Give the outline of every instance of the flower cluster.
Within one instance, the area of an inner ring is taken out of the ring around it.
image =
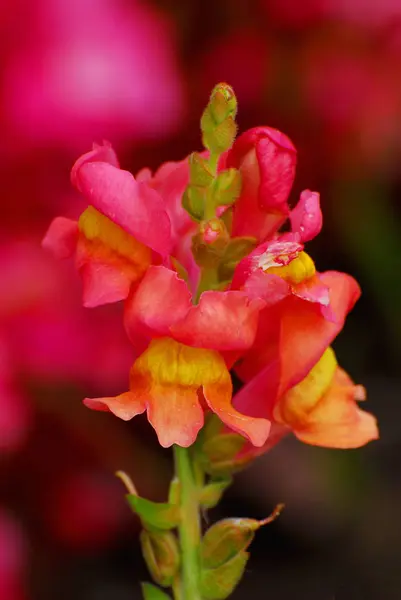
[[[355,384],[338,365],[331,345],[360,294],[359,286],[351,276],[338,272],[319,273],[303,246],[321,231],[322,221],[318,193],[305,190],[292,210],[288,201],[295,174],[297,153],[293,144],[283,133],[268,127],[256,127],[236,137],[236,100],[231,88],[223,83],[214,89],[201,121],[204,150],[180,162],[164,164],[154,175],[146,169],[134,176],[120,167],[112,147],[106,143],[96,146],[76,161],[71,174],[72,183],[85,199],[86,207],[77,222],[60,216],[53,221],[42,244],[60,258],[73,256],[83,281],[83,304],[89,307],[124,301],[124,326],[136,354],[130,373],[128,390],[115,397],[84,399],[89,408],[110,411],[126,421],[145,410],[162,446],[192,446],[203,427],[206,413],[215,413],[225,428],[220,437],[234,433],[248,441],[239,451],[243,456],[262,452],[291,430],[303,442],[329,447],[348,448],[361,446],[378,437],[375,417],[359,409],[357,402],[365,398],[364,388]],[[233,394],[232,370],[244,385]]]

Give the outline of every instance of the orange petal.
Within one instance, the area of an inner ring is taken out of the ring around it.
[[[203,410],[198,400],[197,391],[190,387],[174,386],[165,386],[153,385],[151,391],[148,403],[148,420],[154,428],[157,434],[160,445],[164,447],[170,447],[173,443],[183,447],[190,447],[195,441],[198,433],[204,423],[204,417]]]
[[[332,386],[319,402],[316,407],[310,414],[304,427],[293,430],[295,434],[301,441],[314,445],[343,449],[360,447],[379,437],[377,423],[375,417],[367,412],[360,410],[355,400],[358,395],[358,386],[354,386],[349,378],[350,385],[344,385],[344,371],[338,369]]]
[[[146,404],[144,403],[142,398],[133,392],[128,391],[115,397],[89,398],[84,398],[84,404],[89,408],[102,411],[109,411],[123,420],[127,421],[131,419],[135,416],[142,413],[146,410]]]
[[[231,379],[225,383],[219,384],[211,384],[203,386],[203,391],[206,402],[209,406],[226,425],[235,431],[244,436],[255,446],[262,446],[265,442],[268,436],[270,429],[270,422],[266,419],[251,417],[245,415],[239,412],[231,404],[232,390]]]

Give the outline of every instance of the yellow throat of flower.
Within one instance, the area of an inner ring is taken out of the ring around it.
[[[138,263],[149,264],[151,259],[151,250],[145,246],[117,225],[107,217],[102,214],[90,205],[81,215],[78,222],[79,229],[88,241],[95,244],[100,243],[117,254],[131,262]]]
[[[187,386],[198,388],[204,385],[215,383],[226,383],[231,380],[223,358],[217,351],[191,347],[166,337],[152,340],[146,351],[135,361],[133,368],[133,374],[148,377],[155,383],[166,385]]]
[[[302,381],[291,389],[280,399],[273,412],[274,419],[278,422],[292,426],[300,426],[307,421],[309,415],[330,387],[337,367],[337,362],[334,351],[330,348],[328,348],[317,363]]]

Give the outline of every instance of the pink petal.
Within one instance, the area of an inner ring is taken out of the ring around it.
[[[52,221],[42,242],[42,247],[47,250],[51,251],[56,259],[64,259],[73,256],[77,245],[79,229],[78,231],[78,222],[64,217],[57,217]]]
[[[214,291],[207,291],[202,294],[198,305],[192,306],[182,320],[175,322],[170,329],[173,337],[180,342],[191,346],[221,350],[243,350],[249,348],[253,342],[256,334],[259,311],[264,307],[265,303],[259,299],[250,300],[245,293],[237,291],[218,292]]]
[[[291,289],[288,283],[283,279],[277,275],[265,273],[260,270],[258,270],[250,276],[243,287],[249,298],[259,298],[264,300],[266,306],[271,306],[282,300],[291,293]]]
[[[260,316],[260,324],[255,345],[247,354],[236,370],[247,383],[235,397],[236,406],[240,410],[253,415],[270,417],[275,401],[287,390],[304,379],[343,327],[346,316],[360,296],[359,284],[351,277],[340,272],[326,272],[321,275],[322,282],[329,287],[330,295],[330,306],[337,319],[328,321],[316,305],[292,296],[288,297],[280,303],[262,312]]]
[[[343,327],[346,316],[352,308],[360,295],[360,289],[357,283],[351,276],[338,272],[326,272],[321,275],[321,281],[329,287],[330,301],[330,307],[336,317],[336,321],[326,319],[315,306],[294,297],[285,301],[289,303],[282,314],[281,329],[280,354],[282,367],[281,376],[281,388],[282,392],[296,384],[307,375]]]
[[[268,436],[270,429],[270,422],[266,419],[250,417],[237,411],[232,405],[231,400],[231,389],[224,385],[219,385],[212,384],[203,387],[203,391],[206,402],[216,415],[231,429],[246,437],[253,445],[259,447],[264,444]]]
[[[237,138],[232,149],[227,156],[227,167],[234,167],[240,170],[242,177],[242,189],[241,194],[234,207],[233,235],[251,235],[262,241],[273,234],[287,218],[289,211],[287,201],[294,180],[296,161],[296,151],[291,141],[282,133],[274,129],[266,127],[257,127],[249,130]]]
[[[89,260],[79,268],[82,280],[83,288],[83,305],[88,308],[92,308],[98,306],[123,300],[128,296],[132,281],[117,265],[105,264],[93,260]]]
[[[155,333],[160,336],[169,335],[171,325],[184,318],[191,306],[191,295],[186,283],[178,277],[177,273],[163,266],[150,266],[139,286],[126,303],[124,320],[126,329],[130,339],[134,340],[139,332],[141,335],[148,334],[151,338]]]
[[[78,174],[79,170],[84,164],[94,162],[101,162],[109,164],[119,169],[119,164],[117,156],[111,145],[107,142],[103,142],[103,145],[93,144],[93,149],[77,159],[71,170],[71,181],[74,186],[78,188]]]
[[[108,411],[125,421],[127,421],[138,415],[143,413],[146,409],[146,404],[134,393],[129,391],[115,397],[91,398],[85,398],[83,402],[89,408],[99,411]]]
[[[320,233],[322,226],[323,219],[320,207],[320,195],[316,192],[311,192],[310,190],[306,190],[301,193],[300,199],[295,208],[291,211],[290,216],[292,231],[298,233],[302,242],[304,243],[312,239]]]
[[[163,201],[159,194],[150,188],[147,183],[137,183],[131,173],[102,162],[86,162],[75,172],[74,181],[77,188],[85,197],[90,204],[142,243],[163,255],[169,254],[171,246],[170,220],[163,206]]]

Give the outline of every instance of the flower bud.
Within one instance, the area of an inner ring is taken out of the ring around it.
[[[254,537],[255,532],[262,526],[272,522],[281,512],[283,505],[278,505],[271,515],[262,521],[244,518],[236,519],[227,519],[220,521],[211,527],[204,535],[201,547],[201,585],[202,597],[206,600],[223,600],[229,596],[238,583],[242,576],[249,556],[247,549]]]
[[[197,264],[202,267],[213,267],[218,265],[223,255],[229,241],[229,235],[225,225],[221,219],[216,217],[200,223],[198,234],[193,237],[192,250]]]
[[[237,129],[235,121],[237,106],[237,102],[234,92],[231,87],[226,84],[219,84],[214,89],[210,97],[209,103],[203,113],[201,120],[202,139],[205,148],[209,149],[212,153],[219,154],[231,148],[235,138]]]
[[[296,157],[296,150],[289,138],[277,130],[267,127],[258,127],[249,130],[240,135],[227,155],[226,166],[238,169],[242,177],[242,186],[240,195],[234,207],[233,236],[246,236],[251,235],[257,237],[259,241],[263,241],[274,233],[289,216],[288,198],[295,175]]]
[[[210,569],[214,569],[229,561],[238,554],[246,550],[252,541],[257,530],[275,520],[281,512],[285,505],[279,503],[270,516],[263,520],[259,520],[246,518],[229,518],[219,521],[207,530],[203,538],[201,548],[201,558],[203,568]]]
[[[241,468],[242,464],[241,458],[238,458],[238,454],[245,445],[246,441],[243,437],[235,433],[223,433],[205,441],[201,450],[202,454],[203,468],[211,475],[216,476],[231,473]]]
[[[227,562],[240,552],[246,550],[252,541],[255,533],[260,527],[259,521],[254,519],[240,518],[229,518],[218,522],[207,530],[202,541],[201,554],[203,568],[214,569]]]
[[[148,568],[155,582],[164,587],[170,587],[180,566],[180,556],[177,539],[172,532],[160,531],[151,531],[143,530],[140,535],[140,539],[143,555]]]
[[[231,473],[237,470],[237,456],[247,441],[241,435],[225,431],[225,426],[216,415],[209,415],[197,441],[197,457],[201,464],[204,471],[213,476],[225,479]]]

